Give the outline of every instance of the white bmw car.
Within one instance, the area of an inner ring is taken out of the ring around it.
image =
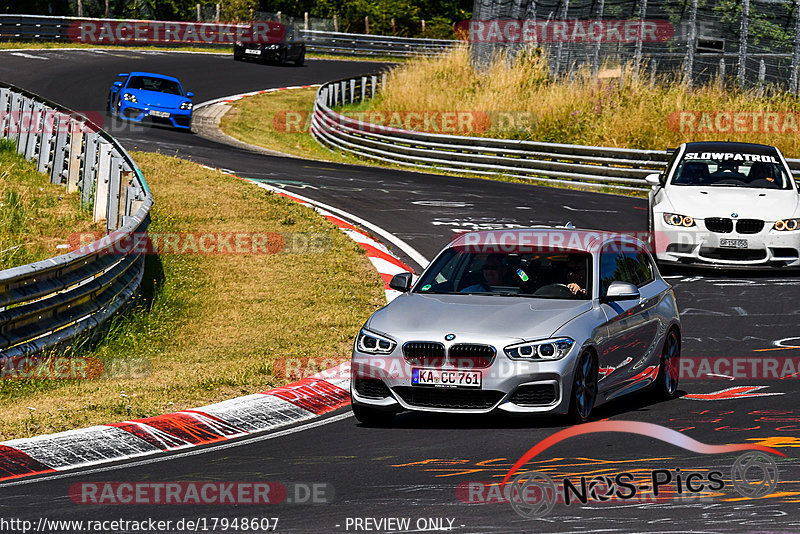
[[[649,196],[650,229],[654,239],[654,252],[658,262],[675,264],[688,263],[723,267],[748,266],[769,266],[800,267],[800,191],[785,160],[778,148],[758,144],[723,142],[684,143],[672,155],[664,173],[648,175],[647,181],[652,187]]]

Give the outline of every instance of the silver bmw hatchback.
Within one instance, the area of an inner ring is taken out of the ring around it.
[[[354,416],[365,425],[386,425],[399,410],[457,413],[485,413],[497,411],[539,414],[566,414],[576,424],[588,420],[596,406],[647,387],[663,398],[675,397],[678,385],[681,327],[674,292],[661,276],[644,242],[623,234],[561,228],[539,227],[533,228],[461,234],[439,253],[415,282],[411,273],[396,274],[389,286],[403,293],[369,318],[355,339],[351,370],[351,397]]]

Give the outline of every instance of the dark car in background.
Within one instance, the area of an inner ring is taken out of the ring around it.
[[[264,63],[275,63],[283,65],[291,61],[296,66],[303,66],[305,60],[306,46],[305,41],[294,28],[287,27],[285,36],[278,42],[253,43],[237,41],[234,45],[234,60],[240,61],[245,60],[252,60]]]

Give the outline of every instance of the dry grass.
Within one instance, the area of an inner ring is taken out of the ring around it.
[[[367,316],[384,302],[381,280],[359,247],[329,222],[307,208],[239,180],[181,160],[137,152],[133,156],[145,174],[156,199],[150,232],[310,232],[327,234],[331,249],[315,254],[227,255],[172,255],[150,256],[144,293],[153,293],[153,298],[116,323],[101,344],[83,355],[101,359],[109,370],[120,362],[134,362],[146,376],[105,376],[97,380],[73,381],[31,381],[9,380],[0,382],[0,439],[33,435],[174,411],[263,390],[287,382],[279,362],[285,358],[312,358],[323,367],[349,358],[353,337]]]
[[[55,247],[61,244],[67,244],[67,239],[72,233],[99,231],[103,230],[103,224],[93,224],[91,210],[81,209],[78,193],[68,194],[63,186],[51,184],[48,177],[37,172],[35,164],[16,154],[14,144],[5,140],[0,143],[0,269],[5,269],[52,257],[66,252]]]
[[[586,71],[576,73],[574,81],[551,81],[545,61],[534,55],[524,55],[512,62],[500,56],[483,72],[474,69],[467,51],[464,47],[445,56],[415,60],[393,68],[381,97],[371,103],[370,108],[385,111],[463,110],[486,112],[494,118],[518,116],[516,112],[528,112],[530,116],[520,115],[516,122],[495,120],[490,129],[479,135],[554,142],[649,149],[665,149],[687,141],[720,140],[756,142],[775,145],[792,157],[800,157],[800,137],[795,133],[712,133],[680,132],[678,126],[668,121],[670,114],[679,111],[800,111],[800,103],[789,94],[761,96],[755,91],[742,92],[711,85],[687,91],[686,87],[675,83],[658,83],[651,88],[648,73],[637,82],[629,75],[621,88],[617,70],[607,69],[605,78],[593,79]]]

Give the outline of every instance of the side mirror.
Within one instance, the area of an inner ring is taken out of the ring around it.
[[[112,84],[115,86],[121,88],[123,87],[123,82],[119,81],[117,81]]]
[[[413,274],[409,272],[405,272],[394,275],[389,284],[389,287],[397,291],[405,293],[409,291],[411,287]]]
[[[186,95],[187,98],[191,98],[194,97],[194,93],[192,92],[187,92]]]
[[[646,183],[653,186],[663,186],[665,181],[663,173],[654,173],[646,176],[645,179]]]
[[[129,73],[120,73],[116,76],[119,77],[125,77],[129,76]]]
[[[629,300],[637,300],[641,297],[638,288],[633,284],[627,282],[615,281],[610,284],[607,290],[605,296],[601,298],[601,302],[609,302]]]

